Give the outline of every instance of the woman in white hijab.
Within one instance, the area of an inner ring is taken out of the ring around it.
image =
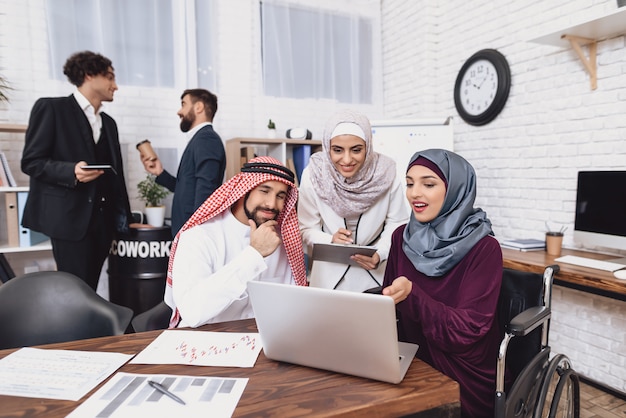
[[[359,266],[313,260],[310,278],[310,286],[355,291],[360,292],[382,284],[393,231],[408,221],[409,211],[405,201],[403,185],[396,175],[395,162],[390,158],[373,151],[370,121],[366,116],[354,111],[342,111],[335,114],[328,120],[322,142],[322,151],[312,155],[308,166],[303,172],[299,190],[298,217],[304,245],[311,256],[314,243],[352,244],[374,246],[377,250],[374,256],[354,255],[353,259]]]

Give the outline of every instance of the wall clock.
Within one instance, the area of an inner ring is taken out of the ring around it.
[[[459,115],[469,124],[477,126],[484,125],[492,121],[502,110],[508,98],[511,84],[510,68],[506,59],[501,53],[493,49],[483,49],[471,56],[463,65],[456,79],[454,90],[454,102]]]

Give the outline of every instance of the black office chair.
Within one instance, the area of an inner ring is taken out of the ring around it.
[[[553,265],[546,268],[543,275],[509,269],[504,269],[498,309],[498,314],[504,338],[500,346],[497,367],[496,398],[495,418],[558,416],[579,418],[579,380],[568,359],[564,354],[551,355],[548,343],[549,325],[551,314],[551,295],[553,276],[559,272],[559,265]],[[504,376],[507,368],[509,376]]]
[[[133,315],[132,309],[114,304],[102,298],[87,284],[76,276],[65,272],[51,271],[43,271],[26,274],[12,279],[0,287],[0,349],[28,346],[123,334],[128,326]]]
[[[148,310],[134,317],[131,322],[134,332],[140,332],[154,330],[164,329],[168,328],[172,310],[163,300],[160,303]]]

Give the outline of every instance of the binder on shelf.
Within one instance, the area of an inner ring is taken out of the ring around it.
[[[247,162],[251,159],[255,157],[255,151],[254,147],[250,146],[246,146],[248,147],[241,148],[241,155],[240,168]]]
[[[286,167],[290,170],[295,174],[296,172],[294,161],[292,158],[288,158],[286,161]],[[299,185],[299,181],[297,177],[295,179],[295,184],[297,188]]]
[[[10,169],[6,155],[2,152],[0,152],[0,159],[2,167],[3,175],[3,186],[16,187],[17,185]],[[4,178],[6,175],[6,183],[4,183]]]
[[[8,179],[5,172],[4,167],[0,161],[0,186],[5,187],[9,187],[9,184]]]
[[[16,247],[20,246],[20,242],[19,238],[20,234],[20,229],[18,211],[17,192],[5,192],[5,208],[7,227],[7,243],[9,247]]]
[[[28,196],[28,192],[25,191],[21,192],[17,192],[18,213],[19,233],[19,247],[29,247],[40,243],[49,240],[47,236],[39,232],[31,230],[22,226],[22,222],[24,207]]]
[[[258,145],[242,147],[240,153],[241,151],[241,166],[252,159],[256,157],[269,155],[269,148],[267,145],[259,144]]]
[[[296,177],[299,181],[301,178],[302,172],[307,165],[311,156],[312,149],[312,145],[298,145],[293,147],[293,156],[295,168]]]

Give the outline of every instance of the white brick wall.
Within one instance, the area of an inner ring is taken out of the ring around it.
[[[576,290],[555,286],[553,294],[553,315],[551,325],[550,342],[554,352],[566,354],[572,362],[575,369],[584,376],[626,393],[626,302],[589,294]]]
[[[528,40],[589,16],[603,14],[617,8],[615,0],[577,1],[555,0],[550,2],[530,1],[513,2],[480,0],[465,2],[408,2],[400,0],[382,0],[382,9],[384,80],[384,118],[454,116],[455,149],[472,163],[477,170],[479,185],[477,204],[488,211],[497,235],[504,238],[521,237],[542,238],[546,221],[568,227],[564,242],[565,247],[581,247],[572,237],[577,170],[583,169],[626,169],[626,52],[624,35],[598,43],[598,90],[590,91],[588,75],[573,50],[532,43]],[[502,113],[490,124],[480,127],[468,126],[457,114],[453,100],[453,88],[459,69],[470,55],[483,48],[496,48],[506,56],[511,67],[512,85],[509,99]]]

